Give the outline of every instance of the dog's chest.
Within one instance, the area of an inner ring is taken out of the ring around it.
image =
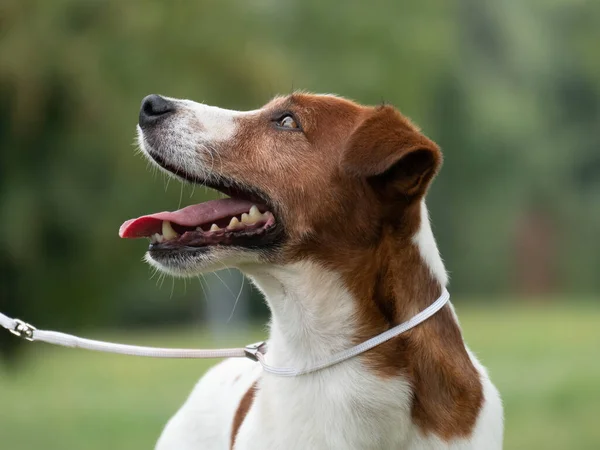
[[[236,450],[266,449],[382,449],[399,448],[411,434],[410,410],[411,398],[409,385],[401,378],[383,381],[374,375],[365,372],[358,361],[340,369],[332,370],[322,376],[298,379],[263,378],[259,393],[238,434]]]

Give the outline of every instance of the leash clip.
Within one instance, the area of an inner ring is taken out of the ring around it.
[[[15,325],[13,329],[9,329],[10,332],[15,335],[28,341],[34,341],[33,332],[37,330],[34,326],[19,319],[14,319]]]
[[[257,354],[264,354],[266,350],[266,342],[262,341],[247,345],[244,349],[245,356],[250,359],[257,362],[259,361]]]

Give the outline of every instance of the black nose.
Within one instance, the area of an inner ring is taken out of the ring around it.
[[[155,124],[157,122],[171,113],[175,111],[175,107],[174,103],[160,96],[160,95],[153,94],[145,97],[142,101],[139,117],[139,125],[143,127]]]

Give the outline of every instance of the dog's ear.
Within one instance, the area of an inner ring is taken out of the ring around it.
[[[442,156],[439,147],[426,137],[394,108],[386,105],[371,110],[350,137],[343,155],[342,166],[348,173],[369,179],[378,187],[393,195],[418,196],[425,193],[431,181],[441,166]]]

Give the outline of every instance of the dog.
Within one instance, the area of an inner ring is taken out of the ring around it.
[[[137,132],[142,152],[161,169],[183,181],[204,185],[230,196],[170,212],[158,213],[127,221],[120,230],[122,237],[147,237],[152,241],[145,257],[150,264],[172,276],[187,276],[229,267],[239,268],[264,294],[272,314],[266,361],[280,367],[308,367],[404,322],[436,301],[449,281],[431,229],[424,198],[443,161],[439,147],[391,105],[367,107],[338,96],[298,93],[275,98],[259,110],[244,112],[233,111],[188,101],[152,95],[142,101]],[[257,362],[242,358],[222,361],[201,379],[182,408],[168,422],[156,446],[158,450],[219,450],[314,449],[495,450],[503,448],[503,410],[499,394],[481,365],[465,345],[454,310],[449,303],[425,322],[357,357],[318,372],[286,378],[266,373]]]

